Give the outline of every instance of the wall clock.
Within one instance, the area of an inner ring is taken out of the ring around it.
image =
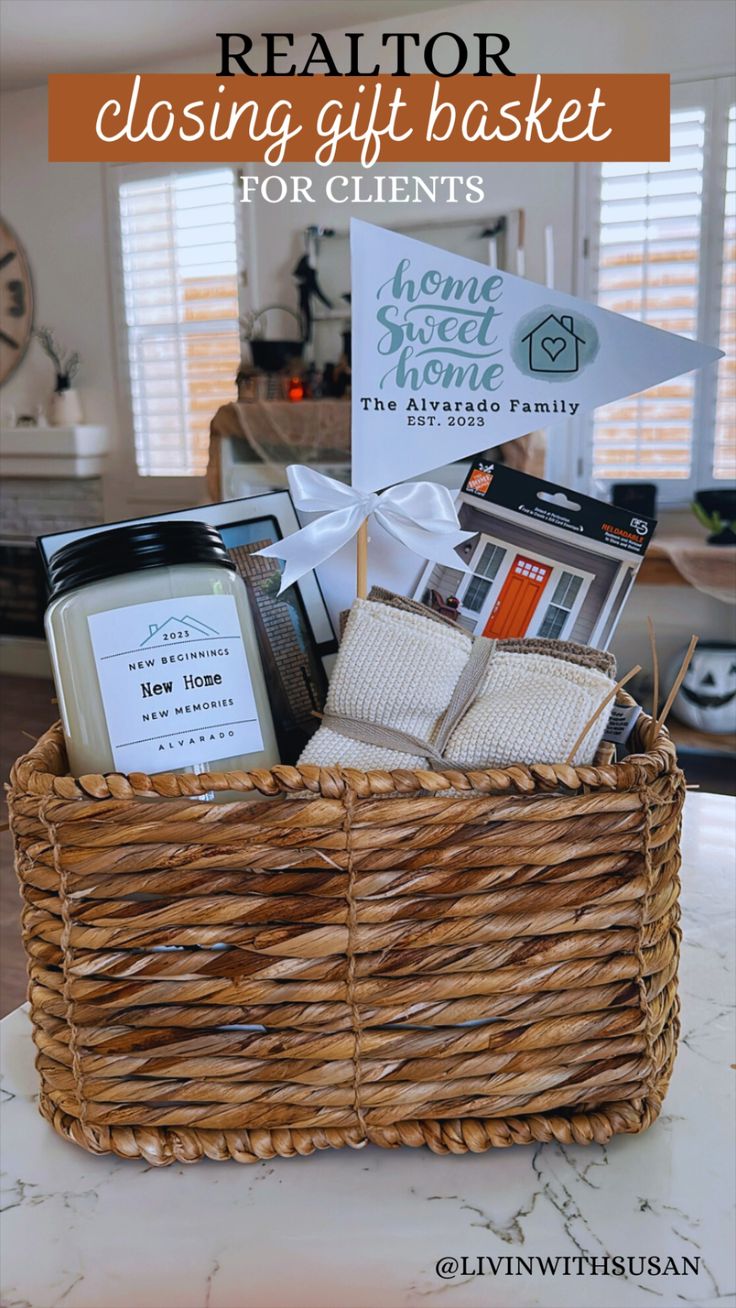
[[[22,360],[30,340],[32,331],[33,305],[32,285],[27,257],[21,243],[7,224],[0,218],[0,386],[10,377]]]

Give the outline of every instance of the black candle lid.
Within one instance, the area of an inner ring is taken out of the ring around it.
[[[213,527],[201,521],[177,520],[133,524],[85,536],[62,547],[51,558],[49,565],[50,599],[97,581],[146,569],[188,564],[210,564],[236,570],[219,532]]]

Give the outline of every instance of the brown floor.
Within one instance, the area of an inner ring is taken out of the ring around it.
[[[5,783],[13,762],[59,715],[52,701],[54,690],[51,682],[37,679],[2,676],[0,681],[0,777]],[[27,984],[25,962],[20,933],[20,898],[13,868],[12,844],[9,832],[4,829],[0,834],[0,1017],[4,1015],[25,1001]],[[1,823],[7,824],[7,811],[3,796]]]

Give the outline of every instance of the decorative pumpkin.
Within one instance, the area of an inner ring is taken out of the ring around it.
[[[704,642],[698,646],[672,708],[673,714],[682,722],[703,731],[713,733],[726,733],[736,731],[736,645],[728,642]],[[682,651],[673,661],[669,669],[669,680],[674,680],[682,660]]]

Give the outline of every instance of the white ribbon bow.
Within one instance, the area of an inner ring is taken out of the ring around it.
[[[319,512],[327,515],[278,542],[259,550],[258,554],[283,560],[285,564],[279,594],[331,556],[355,536],[362,523],[371,516],[398,541],[424,558],[443,563],[461,571],[469,570],[455,552],[456,547],[472,537],[474,533],[460,530],[453,495],[447,487],[432,482],[417,482],[394,486],[378,494],[353,488],[304,465],[291,465],[286,469],[291,495],[295,505],[302,512]]]

